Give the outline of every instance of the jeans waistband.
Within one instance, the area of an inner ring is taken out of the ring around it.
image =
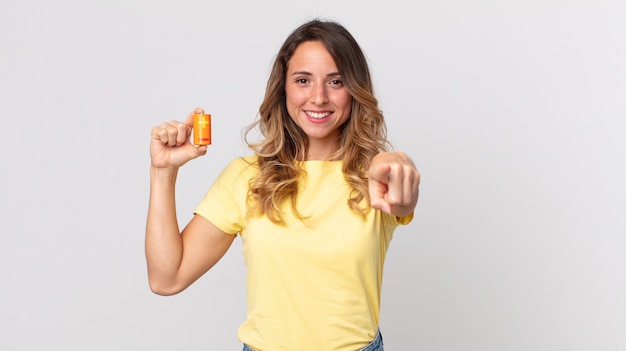
[[[365,347],[357,351],[384,351],[383,346],[383,340],[382,335],[379,329],[373,341]],[[248,345],[244,344],[243,347],[243,351],[254,351]]]

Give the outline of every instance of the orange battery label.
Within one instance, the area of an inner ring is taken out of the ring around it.
[[[194,114],[193,119],[194,143],[196,145],[211,145],[211,114]]]

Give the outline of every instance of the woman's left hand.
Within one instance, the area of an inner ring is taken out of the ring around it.
[[[377,154],[373,159],[368,172],[369,176],[369,191],[371,207],[394,215],[398,217],[406,216],[412,213],[417,203],[419,192],[420,175],[413,162],[405,153],[399,152],[385,152]]]

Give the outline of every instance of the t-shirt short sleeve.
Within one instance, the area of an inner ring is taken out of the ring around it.
[[[400,225],[406,225],[410,223],[413,219],[414,215],[414,212],[409,213],[411,214],[401,217],[396,217],[396,222]]]
[[[246,201],[250,178],[259,170],[254,160],[249,158],[238,158],[232,161],[221,173],[216,179],[211,187],[195,209],[194,213],[203,217],[226,233],[231,234],[236,234],[242,231],[245,223],[246,205]]]

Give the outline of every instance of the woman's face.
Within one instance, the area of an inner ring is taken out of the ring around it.
[[[307,150],[307,159],[322,159],[339,148],[339,127],[350,117],[352,102],[351,96],[343,84],[342,78],[333,59],[321,42],[317,41],[309,41],[301,44],[297,47],[287,66],[286,83],[285,87],[287,109],[291,118],[307,135],[309,142],[309,150]]]

